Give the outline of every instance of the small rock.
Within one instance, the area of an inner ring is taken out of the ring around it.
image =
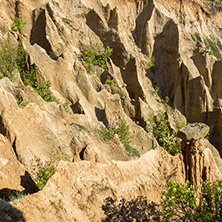
[[[206,124],[202,123],[194,123],[183,127],[178,131],[177,136],[183,140],[185,141],[189,141],[196,140],[202,138],[204,138],[207,134],[208,133],[210,128]]]

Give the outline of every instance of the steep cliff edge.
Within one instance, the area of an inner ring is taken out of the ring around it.
[[[165,112],[170,124],[170,130],[175,134],[178,128],[187,122],[204,122],[210,126],[210,141],[217,149],[207,142],[197,143],[201,150],[201,169],[211,165],[211,175],[207,179],[220,179],[221,161],[217,151],[222,155],[222,91],[221,87],[222,57],[222,6],[208,1],[171,0],[170,3],[162,0],[83,0],[49,1],[25,0],[11,1],[1,0],[0,5],[0,41],[2,46],[8,42],[24,52],[23,73],[19,75],[20,68],[16,67],[10,74],[14,77],[10,79],[0,75],[0,134],[5,147],[14,152],[13,158],[0,156],[3,166],[6,159],[16,163],[18,174],[13,188],[11,181],[4,188],[21,191],[23,186],[19,185],[19,178],[26,174],[33,187],[28,193],[36,192],[33,180],[48,162],[58,165],[55,175],[50,179],[42,191],[23,198],[18,202],[18,208],[29,221],[46,221],[48,217],[56,221],[68,221],[86,219],[83,221],[98,221],[101,216],[101,203],[108,196],[129,198],[134,192],[135,196],[143,195],[158,202],[162,191],[167,181],[172,180],[182,182],[186,179],[186,167],[181,153],[174,157],[160,148],[152,133],[147,132],[155,116]],[[124,138],[120,136],[121,128],[129,132]],[[107,135],[99,134],[109,131],[111,139],[105,140]],[[27,80],[29,74],[33,74],[31,82]],[[205,179],[202,175],[198,175],[196,180]],[[31,215],[38,215],[34,220]],[[18,24],[14,18],[19,18]],[[95,54],[96,62],[92,60]],[[32,209],[27,208],[31,205]],[[20,27],[24,23],[24,27]]]

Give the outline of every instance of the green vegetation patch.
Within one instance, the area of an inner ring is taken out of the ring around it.
[[[139,157],[140,157],[140,155],[138,151],[134,148],[132,147],[128,144],[124,144],[125,149],[134,156]]]
[[[8,77],[11,81],[15,79],[15,72],[19,73],[22,80],[25,86],[30,85],[44,100],[48,102],[52,101],[56,101],[56,99],[52,94],[50,91],[51,83],[50,81],[42,82],[40,85],[37,81],[37,78],[36,71],[33,67],[29,65],[28,61],[29,56],[28,54],[23,47],[22,43],[19,41],[17,45],[11,45],[7,43],[4,43],[1,48],[0,53],[0,78],[4,77]],[[20,104],[23,101],[19,101]]]
[[[106,217],[102,222],[109,221],[147,221],[170,222],[174,221],[179,222],[183,221],[186,222],[221,222],[222,214],[222,181],[213,181],[215,182],[204,181],[201,187],[201,191],[197,196],[196,189],[198,187],[195,187],[188,182],[188,181],[182,184],[170,181],[166,187],[166,191],[162,192],[162,200],[160,204],[148,201],[146,197],[140,196],[134,199],[128,200],[123,198],[119,200],[115,200],[110,197],[106,198],[102,207],[102,211],[103,210]]]
[[[72,123],[70,124],[71,126],[74,125],[78,127],[80,131],[83,130],[88,132],[89,133],[91,132],[84,126],[80,124],[76,123]]]
[[[155,58],[156,57],[153,56],[149,57],[148,61],[149,60],[147,63],[148,69],[155,67]]]
[[[16,16],[13,20],[13,24],[11,28],[13,32],[14,31],[18,31],[16,30],[21,31],[23,29],[26,23],[26,22],[21,19],[17,17]]]
[[[105,82],[105,84],[108,84],[109,85],[112,92],[113,92],[114,88],[115,90],[115,86],[116,80],[115,79],[109,80],[111,79],[107,79]]]
[[[169,182],[167,185],[166,191],[162,193],[163,197],[163,201],[161,205],[163,212],[163,221],[197,221],[206,222],[204,221],[213,222],[217,222],[221,221],[222,211],[221,212],[222,206],[222,181],[215,181],[213,182],[205,181],[201,187],[201,190],[198,202],[197,196],[195,192],[196,188],[187,181],[183,185],[175,182]]]
[[[8,196],[9,201],[13,201],[21,198],[25,196],[24,192],[22,191],[16,191],[15,193]]]
[[[44,166],[38,171],[37,176],[35,179],[36,184],[40,190],[41,189],[46,185],[46,184],[49,179],[55,172],[55,170],[60,160],[70,161],[68,155],[65,154],[60,151],[61,150],[56,149],[56,150],[51,152],[50,155],[50,160],[45,162]]]
[[[105,141],[112,138],[115,134],[117,134],[121,142],[129,153],[130,153],[134,156],[135,156],[139,157],[140,155],[138,151],[130,146],[131,140],[131,138],[129,130],[129,126],[125,121],[121,121],[118,125],[117,127],[110,127],[108,128],[104,127],[100,127],[97,131],[96,129],[96,134],[98,138]]]
[[[45,185],[50,177],[55,173],[55,167],[53,166],[49,166],[43,169],[39,170],[36,180],[34,180],[38,183],[36,184],[40,190],[41,189],[42,189]]]
[[[169,153],[172,155],[175,155],[180,152],[181,148],[179,140],[176,136],[171,133],[171,131],[168,120],[167,121],[166,117],[164,113],[159,113],[158,115],[153,118],[152,117],[149,121],[149,124],[147,124],[146,129],[147,132],[152,132],[154,136],[157,140],[160,145],[161,146]]]
[[[212,55],[218,59],[219,60],[221,60],[222,59],[222,55],[221,53],[222,49],[222,45],[220,41],[219,40],[212,37],[207,37],[203,39],[201,38],[200,34],[196,32],[197,33],[191,34],[191,39],[196,42],[199,42],[202,46],[206,48],[210,55]]]
[[[104,69],[107,69],[107,64],[106,66],[107,59],[111,56],[112,52],[112,49],[108,46],[107,46],[104,51],[98,44],[94,44],[94,45],[85,46],[83,50],[81,51],[82,55],[81,56],[86,65],[89,70],[93,71],[94,67],[96,66],[100,67]]]

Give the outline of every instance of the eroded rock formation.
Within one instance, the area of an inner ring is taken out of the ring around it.
[[[107,196],[128,198],[141,195],[158,202],[162,191],[168,181],[173,180],[181,183],[187,179],[198,186],[205,179],[221,179],[221,159],[216,149],[208,142],[199,138],[186,138],[183,143],[183,155],[171,156],[160,147],[152,134],[145,131],[146,127],[154,116],[167,111],[170,127],[174,132],[187,121],[192,122],[204,122],[210,126],[210,140],[222,154],[221,75],[221,26],[222,6],[208,1],[173,0],[169,2],[161,0],[70,0],[64,1],[34,0],[21,0],[11,1],[1,0],[0,5],[0,41],[2,45],[6,41],[15,45],[19,39],[27,53],[26,66],[35,69],[38,83],[50,81],[51,85],[50,90],[55,98],[55,102],[45,102],[31,86],[25,86],[18,74],[18,70],[14,70],[16,79],[0,78],[0,160],[0,175],[2,190],[6,188],[31,193],[37,191],[32,183],[38,172],[49,161],[59,164],[54,175],[50,178],[43,190],[15,201],[17,209],[12,210],[17,216],[10,217],[30,221],[99,221],[103,216],[101,205]],[[87,46],[96,46],[103,48],[109,46],[112,50],[112,55],[106,62],[107,70],[97,67],[93,70],[89,69],[82,59],[82,51]],[[139,152],[140,158],[135,157],[126,150],[126,144],[122,144],[117,134],[107,141],[103,141],[96,136],[96,131],[102,127],[114,130],[122,121],[129,126],[131,146]],[[13,31],[11,27],[16,16],[27,23],[22,30]],[[7,210],[13,207],[2,201],[0,212],[5,213],[4,218],[10,220]],[[25,174],[32,179],[22,185],[21,179]],[[155,58],[154,67],[149,65],[150,58]],[[210,45],[218,47],[216,53]]]

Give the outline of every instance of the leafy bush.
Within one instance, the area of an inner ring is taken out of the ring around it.
[[[29,101],[24,101],[20,99],[17,99],[17,103],[19,107],[19,108],[23,108],[29,104],[31,102]]]
[[[115,79],[110,80],[108,79],[104,82],[109,85],[110,85],[110,89],[113,91],[115,88],[114,83],[115,85],[116,81]]]
[[[41,189],[45,186],[45,185],[50,177],[55,173],[55,170],[60,160],[70,161],[68,160],[70,160],[69,156],[63,153],[62,152],[60,149],[54,149],[50,154],[50,160],[45,162],[45,163],[42,168],[42,169],[39,170],[36,179],[35,177],[35,181],[40,190]]]
[[[161,194],[164,196],[164,200],[161,204],[163,211],[163,221],[189,221],[193,212],[196,207],[196,200],[194,191],[194,187],[187,182],[181,185],[181,184],[173,182],[169,182],[167,185],[166,191]]]
[[[12,20],[14,21],[12,27],[11,26],[12,31],[17,31],[17,30],[21,31],[24,27],[26,23],[26,22],[21,19],[17,17],[16,17]]]
[[[117,133],[120,139],[121,143],[123,143],[125,145],[129,145],[131,142],[130,138],[129,125],[126,124],[126,122],[122,121],[118,124],[118,126],[116,130]]]
[[[31,66],[28,65],[28,54],[23,47],[21,42],[17,42],[19,43],[16,45],[10,45],[7,43],[3,44],[1,49],[0,52],[0,78],[3,77],[7,77],[11,80],[15,79],[14,72],[17,70],[20,74],[22,80],[25,86],[29,85],[33,87],[36,92],[47,102],[52,101],[56,101],[55,97],[52,94],[48,89],[52,86],[51,85],[50,81],[43,82],[40,84],[37,83],[37,78],[35,69]]]
[[[218,47],[218,43],[217,43],[211,39],[210,38],[206,38],[205,40],[204,38],[204,41],[206,48],[210,50],[210,51],[209,53],[216,57],[219,61],[220,60],[222,59],[221,51],[220,53],[220,48]]]
[[[148,122],[150,122],[146,127],[146,131],[149,132],[152,130],[153,132],[154,137],[155,137],[160,145],[161,146],[169,153],[172,155],[176,155],[181,149],[180,143],[178,138],[172,134],[170,128],[169,123],[164,114],[159,113],[152,121],[152,119]]]
[[[166,192],[161,193],[164,197],[163,201],[161,204],[163,211],[163,221],[190,221],[195,222],[193,221],[208,222],[217,222],[221,221],[222,215],[222,181],[217,181],[213,182],[205,181],[202,186],[202,191],[200,194],[199,201],[198,201],[195,193],[195,189],[188,181],[183,184],[179,184],[174,182],[169,182],[167,186]]]
[[[217,181],[211,182],[207,181],[203,183],[202,188],[198,198],[195,192],[196,188],[189,183],[188,181],[182,184],[177,183],[172,181],[167,184],[166,191],[162,192],[162,202],[159,204],[152,202],[147,201],[146,197],[142,197],[140,196],[134,199],[130,200],[121,199],[119,200],[114,200],[110,197],[106,198],[104,204],[102,208],[106,216],[103,222],[126,221],[142,221],[157,221],[166,222],[175,221],[182,222],[180,221],[189,222],[222,222],[222,181]]]
[[[106,62],[109,57],[110,57],[112,53],[112,50],[108,45],[105,50],[103,50],[97,45],[99,44],[95,44],[95,45],[86,46],[81,52],[82,54],[82,58],[85,62],[89,70],[94,70],[92,69],[96,66],[98,66],[104,69],[108,69],[107,68]]]
[[[113,137],[116,132],[117,131],[113,128],[111,127],[107,128],[102,126],[96,131],[97,136],[101,139],[105,141]]]
[[[167,95],[164,100],[165,103],[168,104],[170,100],[170,99]]]
[[[51,86],[51,82],[49,81],[45,81],[47,82],[43,82],[33,89],[47,102],[56,101],[56,99],[50,91],[49,89]]]
[[[59,57],[54,51],[50,51],[49,53],[49,57],[54,60],[56,61]]]
[[[158,96],[159,92],[159,87],[156,87],[155,90],[155,95]]]
[[[131,143],[129,128],[129,126],[125,121],[121,121],[116,128],[114,127],[110,127],[108,128],[104,127],[100,127],[100,129],[96,131],[97,136],[101,139],[105,141],[111,138],[116,134],[117,134],[121,142],[124,146],[126,150],[134,156],[135,156],[139,157],[140,155],[138,151],[130,146],[129,144]]]
[[[13,45],[8,45],[10,44],[6,43],[2,45],[0,52],[0,77],[7,77],[11,80],[15,79],[14,78],[14,71],[19,69],[19,67],[17,64],[17,46]]]
[[[99,131],[98,129],[97,131],[97,135],[103,140],[107,140],[113,137],[115,135],[113,134],[118,134],[119,137],[121,142],[124,144],[128,145],[131,141],[130,140],[129,125],[127,125],[125,121],[121,121],[118,125],[118,127],[117,128],[113,127],[105,128],[107,127],[100,127]]]
[[[70,106],[70,103],[71,105],[70,101],[68,101],[62,104],[62,105],[64,108],[67,114],[68,113],[70,116],[72,114]]]
[[[222,58],[221,49],[222,51],[222,46],[221,42],[217,39],[215,39],[211,37],[207,37],[202,40],[202,39],[199,33],[195,32],[197,33],[191,34],[191,36],[192,40],[196,42],[198,42],[208,50],[209,54],[213,55],[214,56],[219,60],[221,60]],[[215,0],[211,0],[213,1]],[[221,0],[217,0],[219,1]]]
[[[153,67],[155,67],[155,58],[156,57],[153,56],[149,57],[149,62],[148,60],[147,65],[149,69]]]
[[[38,175],[35,181],[37,182],[37,185],[39,189],[42,189],[45,185],[50,177],[55,173],[55,167],[53,166],[49,166],[49,167],[39,170]]]
[[[191,37],[193,41],[202,43],[202,40],[199,33],[195,32],[197,33],[191,34]]]

